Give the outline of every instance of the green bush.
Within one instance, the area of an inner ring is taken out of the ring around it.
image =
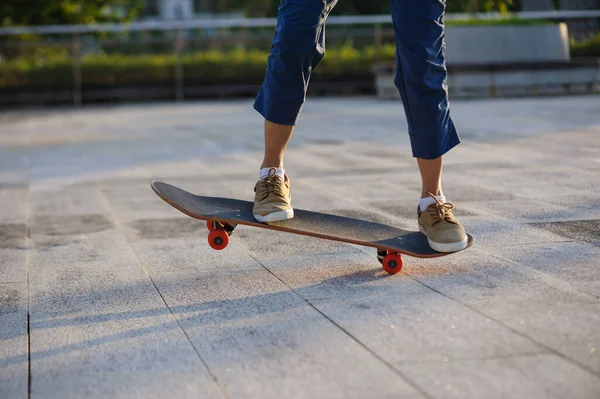
[[[7,62],[0,63],[0,87],[9,87],[32,86],[39,87],[58,86],[62,86],[66,83],[71,86],[72,76],[72,65],[70,59],[65,55],[61,54],[45,57],[23,57],[14,59]]]
[[[588,39],[579,42],[571,41],[571,53],[572,57],[600,57],[600,34],[597,35]]]
[[[126,56],[118,54],[111,55],[93,55],[82,58],[82,82],[83,86],[92,86],[121,85],[169,81],[173,79],[174,74],[175,56],[171,54],[165,55],[147,55]]]
[[[84,87],[103,87],[148,84],[172,84],[175,76],[176,58],[174,54],[135,55],[109,54],[101,54],[86,55],[81,61],[82,73],[82,83]],[[238,49],[229,52],[211,51],[204,51],[182,54],[181,59],[185,83],[205,84],[261,83],[264,76],[268,55],[267,51]],[[72,61],[65,51],[47,54],[25,56],[0,63],[0,88],[6,89],[27,87],[36,88],[69,88],[73,85]],[[377,58],[375,48],[356,49],[350,42],[340,47],[328,49],[324,60],[312,75],[314,80],[350,79],[369,76],[371,67]],[[571,52],[574,57],[592,56],[600,57],[600,34],[585,41],[571,43]],[[381,47],[380,61],[393,61],[395,57],[395,45],[387,44]]]
[[[175,77],[176,56],[172,54],[148,55],[94,54],[83,57],[81,61],[82,75],[82,83],[84,87],[92,87],[171,83]],[[267,63],[268,51],[238,49],[230,52],[209,51],[183,54],[181,59],[185,81],[212,84],[227,84],[262,81]],[[0,63],[0,88],[23,87],[72,87],[72,61],[65,53],[45,59],[34,57],[23,57]],[[371,64],[376,60],[374,47],[358,50],[350,45],[346,45],[339,48],[328,50],[324,60],[314,73],[314,79],[332,79],[352,76],[369,75]],[[382,49],[382,60],[394,60],[394,45],[385,45]]]

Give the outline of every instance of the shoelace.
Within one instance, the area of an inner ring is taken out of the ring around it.
[[[267,176],[262,179],[258,181],[255,187],[256,192],[259,188],[261,192],[261,200],[265,199],[269,194],[274,193],[281,196],[281,191],[279,185],[277,184],[276,169],[271,167]]]
[[[436,196],[429,192],[426,193],[431,196],[436,202],[436,207],[434,208],[428,207],[427,210],[432,217],[433,217],[435,221],[431,226],[435,225],[445,219],[448,222],[456,224],[455,220],[450,211],[454,208],[453,204],[449,202],[443,202],[439,200]]]

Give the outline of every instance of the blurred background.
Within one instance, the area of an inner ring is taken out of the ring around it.
[[[254,96],[262,82],[280,0],[64,0],[60,1],[28,0],[2,0],[0,17],[0,107],[31,105],[132,102]],[[600,0],[447,0],[447,47],[450,89],[455,97],[481,97],[583,93],[598,92],[598,58],[600,54]],[[327,55],[313,75],[310,88],[310,95],[330,95],[376,94],[383,98],[398,97],[392,81],[395,46],[388,0],[340,0],[329,18],[326,31]]]

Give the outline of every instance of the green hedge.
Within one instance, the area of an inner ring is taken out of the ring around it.
[[[600,57],[600,34],[585,40],[578,42],[571,41],[571,57]]]
[[[83,57],[81,62],[82,70],[82,83],[84,87],[131,85],[149,83],[154,84],[171,83],[174,78],[176,59],[174,54],[131,56],[119,54],[97,54]],[[182,55],[182,62],[185,80],[197,82],[216,84],[246,82],[261,82],[264,76],[268,55],[266,51],[252,50],[237,50],[228,53],[209,51]],[[0,63],[0,88],[23,87],[69,87],[72,83],[72,68],[71,61],[66,55],[55,55],[42,61],[38,58],[23,58]],[[321,65],[315,70],[314,79],[328,79],[369,74],[371,65],[375,60],[375,49],[370,48],[360,51],[349,45],[327,51],[327,55]],[[382,51],[382,60],[394,60],[394,45],[384,45]]]
[[[82,57],[82,83],[84,87],[99,87],[144,84],[172,84],[175,72],[176,58],[174,54],[148,55],[96,54]],[[185,82],[208,84],[261,83],[263,78],[268,55],[266,51],[241,49],[225,53],[217,51],[200,52],[182,55]],[[72,67],[70,58],[64,53],[60,53],[41,57],[24,57],[0,63],[0,89],[31,87],[39,88],[72,87]],[[349,78],[370,75],[370,69],[375,59],[375,50],[372,46],[359,51],[350,44],[338,48],[328,49],[323,63],[314,71],[313,80]],[[592,56],[600,57],[600,35],[582,42],[571,43],[572,55],[576,57]],[[383,45],[381,57],[381,61],[393,61],[395,49],[393,44]]]

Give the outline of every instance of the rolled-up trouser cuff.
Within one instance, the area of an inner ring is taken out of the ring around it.
[[[412,150],[413,157],[424,159],[435,159],[442,156],[460,143],[459,137],[452,122],[450,121],[447,127],[436,134],[409,134]]]
[[[256,97],[253,107],[258,112],[268,121],[274,123],[284,125],[295,125],[300,114],[304,100],[305,99],[300,100],[300,104],[293,102],[285,103],[281,101],[277,101],[272,97],[277,97],[273,94],[269,93],[268,84],[265,83]]]

